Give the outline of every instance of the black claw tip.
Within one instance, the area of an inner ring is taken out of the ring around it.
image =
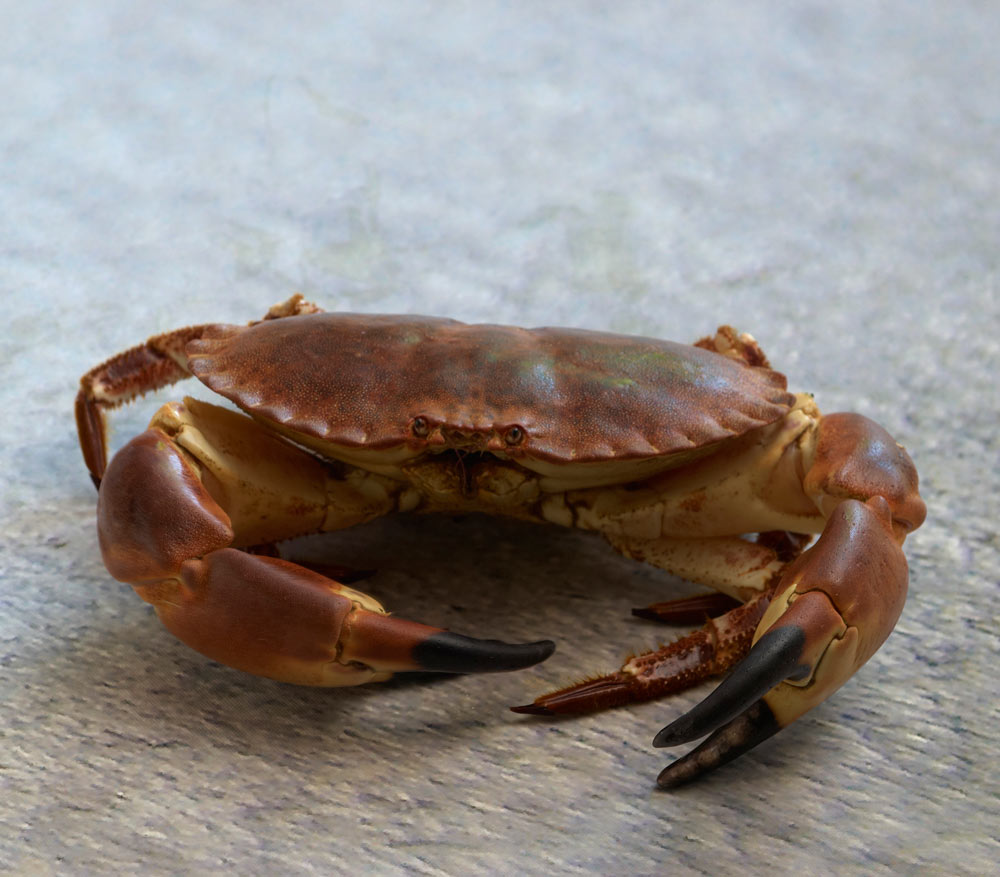
[[[756,702],[726,725],[716,731],[693,750],[667,766],[658,776],[657,783],[660,788],[671,789],[683,785],[745,753],[777,732],[780,726],[766,703],[762,700]]]
[[[810,669],[799,662],[805,642],[805,635],[801,628],[793,625],[786,625],[768,632],[755,644],[747,656],[721,684],[699,704],[660,731],[653,740],[653,747],[666,747],[692,741],[711,732],[744,711],[773,687],[788,678],[800,678]]]
[[[521,644],[511,644],[495,640],[483,640],[445,631],[431,636],[413,648],[412,658],[421,670],[450,673],[468,673],[497,672],[521,669],[538,663],[549,657],[555,649],[555,643],[547,640]]]

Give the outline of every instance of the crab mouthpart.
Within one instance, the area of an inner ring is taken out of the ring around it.
[[[442,427],[441,434],[445,444],[445,449],[452,450],[474,452],[486,451],[491,443],[490,434],[477,430],[470,430]]]

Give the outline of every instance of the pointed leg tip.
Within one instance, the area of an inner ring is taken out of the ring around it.
[[[545,716],[553,716],[557,714],[544,705],[533,703],[529,704],[510,707],[511,711],[516,713]]]
[[[634,688],[634,677],[621,672],[611,674],[586,680],[571,686],[542,695],[531,704],[513,708],[515,712],[545,716],[576,715],[627,704],[636,700]]]
[[[660,621],[661,619],[659,615],[647,607],[636,607],[631,609],[632,616],[646,620],[655,621]]]
[[[702,624],[706,619],[717,617],[741,605],[738,601],[722,593],[709,593],[668,601],[655,603],[645,607],[632,608],[632,615],[644,619],[674,625]]]

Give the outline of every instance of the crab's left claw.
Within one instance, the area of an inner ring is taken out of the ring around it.
[[[658,777],[659,786],[672,789],[748,751],[828,697],[861,667],[889,635],[901,613],[906,594],[908,571],[887,501],[878,495],[866,503],[846,499],[836,507],[818,541],[787,568],[758,627],[754,645],[744,660],[705,700],[656,734],[654,746],[674,746],[710,734],[698,747],[669,765]]]

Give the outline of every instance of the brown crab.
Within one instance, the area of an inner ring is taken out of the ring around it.
[[[383,680],[400,671],[474,672],[518,669],[546,659],[555,647],[548,641],[520,644],[478,640],[390,616],[374,598],[308,568],[248,549],[307,533],[345,528],[393,511],[484,512],[599,531],[618,550],[718,592],[649,606],[636,615],[705,626],[668,646],[631,658],[616,672],[550,693],[514,711],[546,715],[593,710],[658,697],[736,667],[705,700],[655,735],[656,747],[708,738],[659,774],[660,786],[676,786],[741,754],[825,699],[874,653],[891,631],[904,605],[908,570],[900,545],[926,516],[912,460],[882,427],[858,414],[820,415],[810,396],[790,394],[753,339],[725,327],[693,346],[586,331],[473,325],[437,318],[324,313],[297,295],[249,326],[203,325],[163,334],[109,360],[84,376],[75,409],[83,455],[99,490],[98,527],[102,555],[112,576],[130,583],[180,639],[209,657],[245,671],[298,684],[336,686]],[[160,408],[147,431],[132,440],[107,464],[104,412],[145,392],[192,375],[247,414],[190,399]]]

